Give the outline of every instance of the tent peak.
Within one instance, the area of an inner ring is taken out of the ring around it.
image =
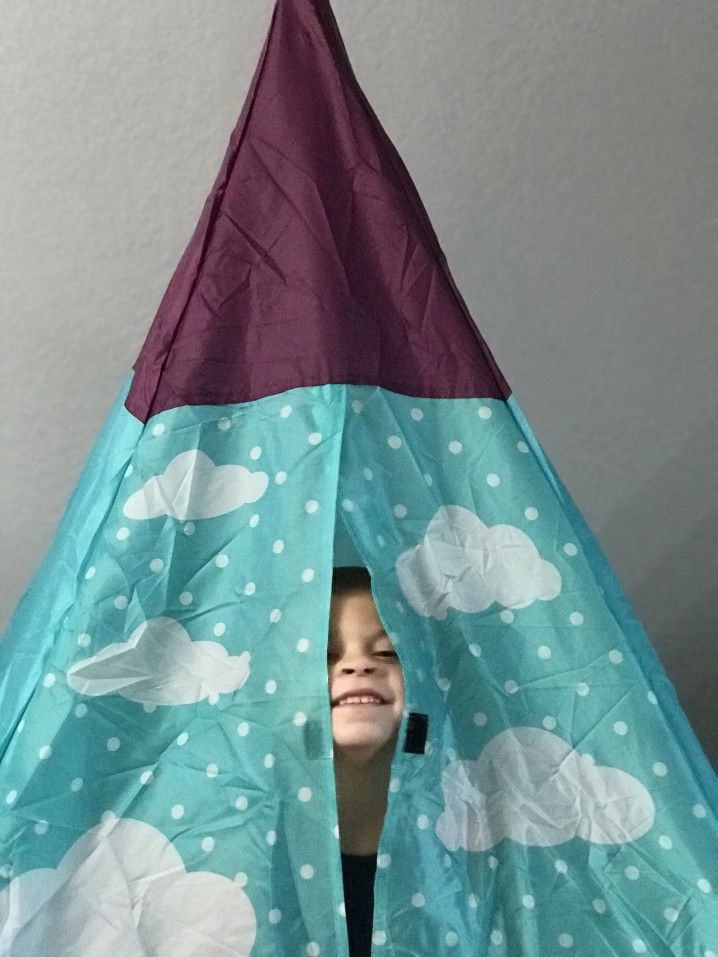
[[[411,177],[364,95],[353,72],[328,0],[278,0],[262,55],[220,171],[194,235],[173,278],[136,367],[127,407],[141,420],[179,404],[235,404],[302,386],[336,383],[376,385],[407,395],[444,398],[477,396],[504,399],[510,392],[455,286],[442,251]]]

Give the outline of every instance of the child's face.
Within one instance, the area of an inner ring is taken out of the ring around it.
[[[369,589],[332,598],[328,647],[328,667],[334,746],[357,759],[369,760],[385,747],[394,748],[404,706],[404,687],[401,665],[391,642],[385,632]],[[377,700],[366,703],[341,703],[346,696],[364,692],[360,697],[374,696]]]

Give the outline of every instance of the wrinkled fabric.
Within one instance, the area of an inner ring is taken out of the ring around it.
[[[431,397],[508,397],[509,388],[465,307],[412,180],[356,81],[327,0],[280,0],[247,100],[195,232],[171,282],[137,363],[127,407],[139,420],[180,405],[228,404],[259,398],[298,387],[334,382],[377,385],[404,394]]]
[[[701,954],[712,946],[718,915],[714,886],[716,823],[696,747],[684,749],[672,725],[685,722],[660,672],[648,674],[590,556],[590,546],[533,451],[535,440],[502,400],[422,400],[371,387],[333,386],[305,388],[234,407],[183,407],[150,419],[118,479],[111,507],[76,570],[76,589],[45,658],[31,660],[32,684],[2,760],[2,954],[205,954],[345,953],[346,939],[325,657],[334,538],[338,527],[372,575],[379,612],[403,662],[407,697],[402,742],[410,711],[428,715],[429,735],[423,755],[396,750],[389,805],[377,860],[373,945],[375,953],[536,954],[569,938],[591,954],[633,952]]]

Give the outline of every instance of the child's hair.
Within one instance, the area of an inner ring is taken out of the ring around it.
[[[332,595],[335,597],[348,595],[363,591],[371,591],[371,578],[366,568],[360,566],[334,567],[332,582]]]

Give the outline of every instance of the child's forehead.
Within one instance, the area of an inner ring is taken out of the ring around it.
[[[340,642],[349,638],[364,641],[368,643],[383,640],[392,643],[383,627],[362,630],[346,629],[334,627],[330,626],[328,636],[330,642]]]
[[[362,622],[372,622],[380,624],[380,620],[371,589],[362,589],[345,593],[333,594],[330,603],[330,619],[332,623],[340,624],[358,624]]]

